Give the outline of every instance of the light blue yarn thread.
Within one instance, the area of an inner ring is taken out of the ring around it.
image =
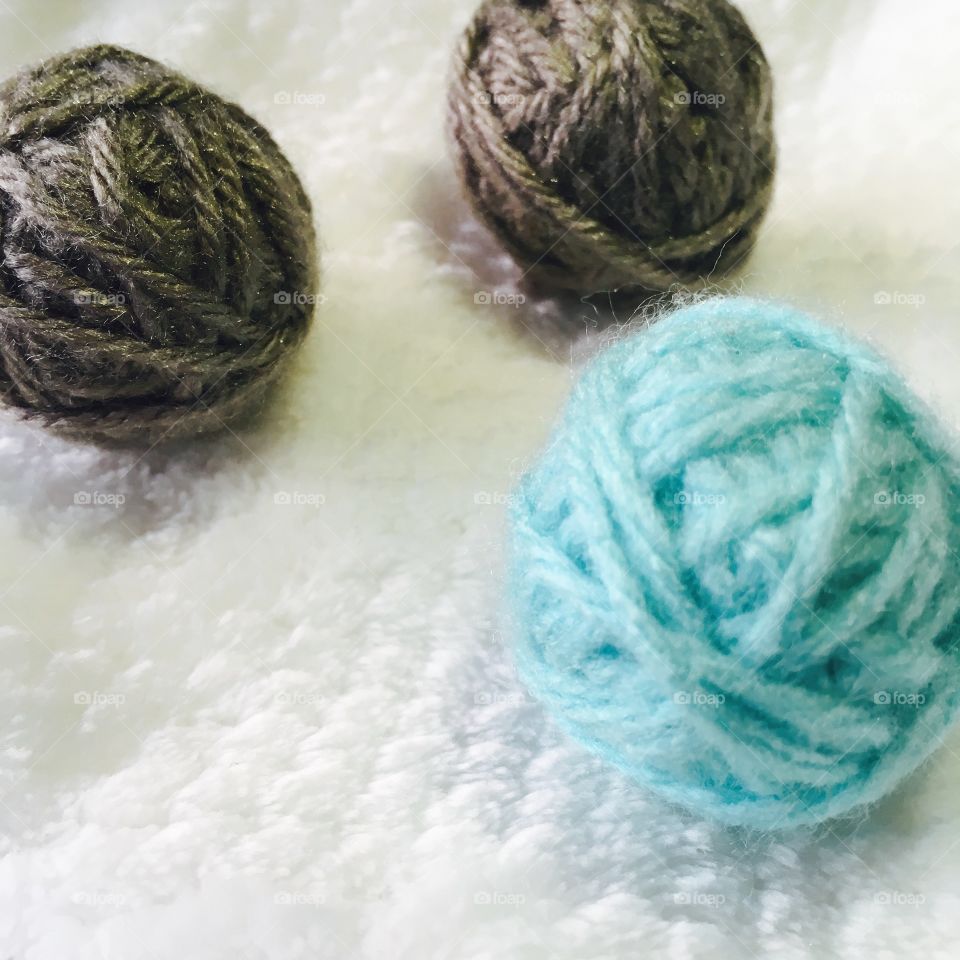
[[[886,363],[864,346],[785,307],[740,298],[697,303],[608,348],[590,364],[576,385],[547,449],[521,482],[511,513],[509,605],[518,669],[529,687],[568,732],[667,799],[717,821],[766,829],[794,827],[841,815],[883,796],[928,757],[957,711],[960,682],[960,568],[960,475],[950,439]]]

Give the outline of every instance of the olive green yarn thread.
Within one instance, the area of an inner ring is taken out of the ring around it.
[[[263,127],[238,108],[147,57],[113,46],[101,45],[67,53],[19,73],[0,90],[0,398],[26,415],[82,440],[149,440],[215,430],[256,406],[308,329],[317,281],[315,242],[309,202],[291,166]],[[279,303],[281,291],[308,294]]]
[[[741,15],[725,0],[611,0],[604,2],[485,0],[463,36],[456,55],[449,96],[448,126],[454,160],[472,208],[537,283],[580,291],[628,289],[663,291],[677,286],[698,291],[741,262],[751,248],[772,192],[775,161],[770,70],[760,47]],[[722,110],[699,101],[722,96]]]

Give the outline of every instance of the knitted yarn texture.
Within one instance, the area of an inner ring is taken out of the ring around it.
[[[242,110],[151,59],[115,46],[97,45],[52,58],[13,77],[0,90],[0,397],[25,415],[82,440],[151,441],[217,429],[256,406],[308,329],[317,282],[315,243],[309,203],[295,173],[268,133]]]
[[[585,293],[612,290],[662,291],[677,286],[695,290],[736,266],[751,248],[771,194],[775,162],[771,75],[760,45],[739,12],[723,0],[485,0],[463,37],[456,56],[449,98],[449,128],[454,160],[467,196],[479,218],[492,229],[535,284]]]
[[[889,366],[864,346],[787,308],[741,299],[703,301],[611,346],[589,365],[573,392],[546,450],[520,484],[511,515],[509,601],[518,667],[528,686],[568,732],[668,800],[721,822],[765,829],[788,828],[840,815],[882,797],[928,756],[957,712],[960,687],[960,477],[954,445]]]

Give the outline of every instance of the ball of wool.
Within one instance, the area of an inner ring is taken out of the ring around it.
[[[525,269],[525,276],[536,284],[584,293],[610,290],[661,291],[677,285],[693,290],[735,266],[750,250],[770,197],[775,163],[770,72],[761,47],[739,12],[724,0],[486,0],[466,32],[457,53],[449,100],[449,123],[455,163],[472,207]]]
[[[668,799],[717,821],[769,830],[811,824],[871,803],[891,789],[930,753],[957,711],[960,677],[960,473],[953,443],[888,366],[867,348],[784,307],[733,299],[708,301],[683,309],[639,336],[624,338],[595,359],[578,382],[545,453],[522,481],[512,507],[509,591],[518,667],[530,688],[571,734]]]
[[[13,77],[0,90],[0,398],[27,416],[83,440],[149,441],[218,429],[256,405],[308,328],[316,286],[315,241],[308,200],[296,175],[268,133],[242,110],[151,59],[115,46],[97,45],[52,58]]]

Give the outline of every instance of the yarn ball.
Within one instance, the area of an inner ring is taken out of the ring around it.
[[[523,479],[511,509],[509,603],[520,675],[568,732],[670,801],[724,823],[764,829],[796,827],[843,814],[882,797],[928,756],[957,712],[960,690],[960,472],[953,443],[885,362],[862,345],[785,307],[739,299],[718,299],[685,308],[640,335],[624,338],[595,359],[580,378],[543,456]]]
[[[739,264],[751,248],[771,194],[775,162],[771,75],[761,47],[740,13],[725,0],[485,0],[466,32],[456,55],[449,99],[449,126],[454,160],[466,195],[476,213],[519,262],[534,285],[586,293],[611,290],[662,291],[677,286],[695,290]]]
[[[152,59],[115,46],[97,45],[51,58],[12,77],[0,90],[0,399],[26,416],[79,439],[102,441],[157,440],[218,429],[256,406],[308,329],[316,288],[315,241],[309,203],[293,169],[267,132],[242,110]]]

